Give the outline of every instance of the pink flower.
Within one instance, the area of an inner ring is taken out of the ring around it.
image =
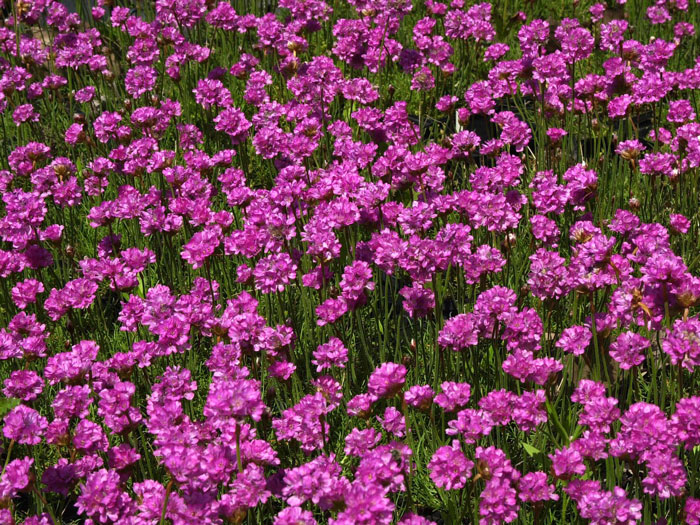
[[[243,142],[247,137],[251,124],[240,109],[232,108],[225,109],[214,118],[215,129],[226,133],[230,138],[233,145]]]
[[[691,224],[689,220],[684,215],[680,214],[670,214],[670,224],[672,229],[676,232],[683,234],[687,233],[690,228]]]
[[[571,326],[573,327],[566,328],[556,343],[555,346],[575,355],[582,355],[590,343],[592,338],[592,334],[589,329],[583,326]]]
[[[430,472],[430,477],[437,487],[449,490],[457,490],[463,488],[471,474],[474,463],[466,458],[460,447],[458,440],[453,440],[452,445],[438,448],[427,465]]]
[[[382,364],[373,371],[368,380],[368,391],[369,395],[379,399],[383,397],[390,398],[397,394],[401,389],[405,382],[407,371],[404,365],[388,362]]]
[[[331,337],[327,343],[319,345],[313,354],[314,358],[312,362],[316,367],[316,371],[319,372],[336,366],[343,369],[348,359],[348,350],[344,345],[341,340],[335,337]]]
[[[40,443],[43,435],[48,425],[46,418],[42,417],[37,411],[27,406],[20,404],[7,413],[3,421],[3,435],[8,439],[14,440],[18,443],[28,445],[35,445]]]
[[[473,314],[460,314],[444,322],[444,326],[440,331],[438,338],[438,342],[441,347],[457,351],[463,350],[478,343],[478,334]]]
[[[418,283],[414,282],[411,287],[403,287],[399,292],[404,299],[403,306],[410,318],[417,317],[426,317],[435,307],[435,299],[433,291],[425,288]]]
[[[253,271],[253,275],[255,279],[256,288],[260,290],[264,293],[279,292],[284,291],[285,287],[296,278],[296,274],[297,266],[288,254],[284,252],[270,255],[259,260]]]

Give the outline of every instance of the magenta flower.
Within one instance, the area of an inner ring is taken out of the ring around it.
[[[137,98],[148,92],[152,91],[156,84],[157,74],[156,70],[147,66],[137,66],[128,70],[125,76],[125,81],[126,90],[132,97]]]
[[[316,371],[318,372],[335,367],[344,368],[348,358],[348,350],[340,339],[332,336],[327,343],[319,345],[313,354],[314,358],[312,362],[316,367]]]
[[[686,449],[690,449],[700,444],[700,397],[695,396],[693,397],[680,399],[676,405],[676,410],[671,419],[671,424],[673,429],[673,433],[685,444]]]
[[[301,506],[305,501],[310,501],[324,509],[330,509],[334,503],[342,501],[345,492],[348,488],[349,482],[341,476],[341,468],[333,455],[329,457],[322,455],[297,467],[287,470],[284,475],[284,486],[282,494],[290,505]]]
[[[4,380],[3,394],[7,397],[20,399],[23,401],[31,401],[37,398],[43,390],[44,386],[44,381],[36,372],[29,370],[17,370],[12,372],[8,378]]]
[[[20,492],[30,490],[33,482],[33,474],[31,471],[35,459],[26,457],[21,459],[16,459],[8,463],[4,469],[3,475],[0,481],[0,493],[6,498],[13,498]]]
[[[297,265],[293,261],[287,253],[278,253],[260,259],[256,265],[253,271],[256,287],[264,293],[279,292],[284,291],[285,287],[296,278]]]
[[[91,101],[95,95],[96,91],[95,86],[87,86],[84,88],[82,88],[75,92],[74,96],[76,101],[82,103],[87,103]]]
[[[226,418],[231,417],[241,420],[250,416],[254,421],[259,421],[266,407],[261,398],[260,385],[258,381],[245,379],[228,380],[222,377],[216,379],[211,383],[203,413],[206,417],[210,417],[218,424],[225,424]]]
[[[433,291],[422,287],[419,283],[414,282],[411,287],[403,287],[399,292],[402,297],[404,297],[403,306],[410,318],[417,317],[426,317],[435,307],[435,299]]]
[[[479,400],[478,406],[489,414],[495,425],[506,425],[513,419],[513,413],[514,403],[519,399],[517,395],[504,389],[499,390],[493,390]]]
[[[621,427],[614,438],[610,443],[610,451],[613,456],[619,457],[626,456],[636,459],[647,460],[660,455],[667,456],[672,454],[679,441],[679,436],[674,434],[670,421],[658,406],[643,402],[637,402],[630,406],[626,412],[620,417]]]
[[[110,388],[104,388],[99,392],[98,413],[104,420],[105,424],[115,433],[119,434],[128,432],[142,421],[142,417],[138,409],[132,405],[132,399],[136,389],[133,383],[126,381],[122,382],[118,381]]]
[[[460,314],[447,320],[438,337],[438,342],[441,347],[450,349],[454,351],[464,350],[470,346],[476,345],[478,341],[478,333],[475,324],[476,324],[472,314]]]
[[[471,392],[471,386],[467,383],[443,382],[440,386],[441,392],[436,395],[434,401],[439,406],[446,412],[452,412],[467,405]]]
[[[639,141],[635,139],[631,139],[619,143],[614,151],[618,154],[623,158],[627,160],[633,160],[639,157],[639,154],[647,148]]]
[[[232,145],[238,144],[244,141],[247,137],[251,124],[246,118],[241,110],[232,107],[225,109],[214,118],[215,130],[226,133],[230,137]]]
[[[561,141],[568,133],[565,129],[559,128],[548,128],[546,133],[550,140],[555,144]]]
[[[402,413],[394,407],[389,407],[385,408],[384,417],[376,417],[386,432],[393,435],[398,438],[403,438],[406,434],[406,424],[405,419]]]
[[[574,475],[583,475],[586,471],[586,467],[583,461],[582,455],[576,450],[570,447],[557,450],[554,454],[548,455],[552,462],[552,470],[555,476],[560,479],[568,480]]]
[[[369,414],[373,403],[377,401],[377,398],[369,394],[358,394],[349,400],[347,404],[347,411],[349,415],[366,418]]]
[[[299,442],[301,449],[308,453],[322,448],[324,444],[324,436],[329,436],[330,428],[324,417],[329,411],[328,403],[322,393],[318,392],[316,394],[303,397],[296,405],[283,411],[281,417],[273,420],[272,425],[278,440],[294,440]]]
[[[42,417],[37,411],[27,406],[20,404],[7,413],[3,420],[3,435],[8,439],[14,440],[18,443],[28,445],[35,445],[40,443],[48,425],[46,418]]]
[[[675,320],[672,330],[667,330],[666,336],[662,342],[662,349],[670,358],[672,364],[676,365],[680,365],[692,372],[695,366],[700,366],[700,321],[696,318],[691,318],[685,321],[680,319]]]
[[[328,520],[329,525],[350,525],[360,523],[371,523],[379,525],[387,525],[391,523],[395,504],[387,497],[385,488],[375,483],[367,483],[354,481],[345,495],[346,509],[338,514],[337,518]]]
[[[591,480],[575,483],[576,479],[565,489],[569,496],[576,501],[579,512],[581,516],[597,523],[636,523],[642,516],[641,510],[643,505],[637,500],[631,500],[626,497],[626,492],[619,487],[615,487],[612,492],[605,492],[600,490],[600,482]]]
[[[518,484],[519,493],[518,495],[521,501],[538,502],[551,500],[556,501],[560,498],[555,492],[554,485],[547,483],[548,479],[546,473],[538,471],[536,472],[530,472],[521,477]]]
[[[192,265],[193,269],[199,268],[205,264],[207,260],[214,252],[221,242],[221,228],[217,225],[208,227],[203,230],[194,234],[190,240],[183,248],[181,254],[182,258]]]
[[[403,365],[389,362],[382,364],[373,371],[368,380],[368,394],[375,398],[392,397],[400,391],[405,383],[407,371]]]
[[[625,332],[620,334],[614,342],[610,346],[610,356],[619,363],[621,369],[630,369],[643,363],[645,359],[645,352],[650,347],[650,343],[647,339],[640,335],[632,332]]]
[[[365,456],[366,452],[377,446],[381,440],[382,436],[382,433],[376,431],[372,428],[361,430],[354,428],[345,438],[345,446],[344,451],[346,455],[353,455],[359,457]]]
[[[669,102],[669,109],[666,117],[668,121],[681,124],[686,122],[695,120],[696,114],[689,100],[677,100]]]
[[[687,481],[687,474],[683,463],[676,455],[670,455],[666,456],[661,455],[650,458],[646,463],[647,467],[647,475],[642,481],[643,488],[645,493],[664,499],[681,496],[684,492]]]
[[[100,523],[115,523],[130,515],[133,503],[126,492],[122,490],[119,475],[113,470],[101,469],[89,474],[82,488],[76,504],[79,514],[84,514]]]
[[[460,489],[465,486],[469,477],[471,477],[471,473],[474,463],[468,459],[460,449],[458,440],[454,440],[451,446],[438,447],[428,465],[428,470],[430,470],[430,478],[436,486],[448,490],[455,490]]]
[[[525,392],[513,401],[513,410],[512,414],[513,420],[523,432],[529,432],[533,430],[539,425],[547,421],[547,412],[543,407],[546,401],[546,395],[544,390],[537,390],[534,392]]]
[[[448,423],[447,435],[461,435],[466,443],[474,443],[482,437],[488,435],[495,424],[489,413],[483,410],[463,409],[457,413],[457,419],[453,420]]]
[[[32,104],[23,104],[18,106],[17,106],[13,112],[12,118],[16,126],[20,126],[22,123],[31,122],[38,122],[40,117],[39,113],[35,111]]]
[[[432,458],[428,464],[428,468],[430,472],[430,477],[437,487],[449,490],[455,490],[463,488],[466,484],[474,465],[472,461],[468,460],[460,448],[458,440],[454,440],[451,446],[444,446],[437,449]]]
[[[692,498],[687,498],[684,509],[685,522],[689,525],[700,525],[700,499]]]
[[[555,345],[565,351],[577,355],[582,355],[590,343],[592,338],[592,334],[590,330],[583,326],[572,326],[564,330]]]
[[[684,215],[680,214],[670,214],[670,224],[672,229],[676,232],[683,234],[687,233],[691,225],[690,221]]]
[[[413,385],[404,394],[404,401],[410,406],[423,410],[428,410],[432,404],[434,395],[433,389],[428,385]]]
[[[274,525],[317,525],[317,521],[313,518],[313,514],[309,511],[297,506],[291,506],[285,508],[275,516]]]

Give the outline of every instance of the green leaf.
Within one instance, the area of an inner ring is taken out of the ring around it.
[[[10,398],[2,397],[0,400],[0,417],[3,417],[7,413],[20,404],[20,400],[15,398]]]
[[[554,422],[557,430],[567,446],[570,441],[570,436],[566,429],[563,426],[560,420],[554,407],[549,400],[546,404],[548,415]]]
[[[525,442],[521,442],[521,444],[530,457],[532,457],[538,454],[539,454],[543,453],[540,450],[533,446]]]

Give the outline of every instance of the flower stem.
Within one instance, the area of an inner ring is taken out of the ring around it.
[[[11,440],[8,448],[6,457],[0,477],[4,474],[7,466],[10,460],[11,455],[15,442],[15,440]]]
[[[171,479],[166,487],[166,490],[164,498],[161,512],[161,516],[159,521],[159,525],[164,525],[165,523],[168,502],[173,485],[173,480]]]

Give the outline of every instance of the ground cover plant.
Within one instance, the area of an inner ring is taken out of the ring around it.
[[[194,0],[80,3],[73,12],[54,0],[3,0],[0,28],[0,344],[1,432],[0,524],[295,524],[700,523],[700,238],[699,5],[689,0],[607,2],[344,0]]]

